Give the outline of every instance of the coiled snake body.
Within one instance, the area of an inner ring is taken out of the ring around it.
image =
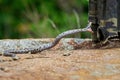
[[[86,28],[80,29],[75,29],[66,31],[58,35],[52,43],[49,43],[41,46],[37,48],[32,49],[34,48],[21,49],[19,50],[13,49],[5,50],[3,53],[4,56],[11,56],[13,59],[16,55],[14,54],[30,53],[28,52],[35,53],[40,52],[44,50],[49,49],[53,47],[64,37],[68,35],[75,34],[81,32],[91,32],[90,28],[91,29],[90,27],[92,23],[90,21]]]

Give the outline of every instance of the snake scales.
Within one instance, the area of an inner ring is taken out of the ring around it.
[[[75,29],[66,31],[58,35],[53,42],[40,46],[37,48],[28,48],[16,50],[17,49],[9,49],[4,51],[3,54],[5,56],[11,56],[12,58],[16,57],[16,54],[29,53],[29,52],[34,53],[40,52],[44,50],[49,49],[53,47],[64,37],[68,35],[75,34],[81,32],[91,32],[91,28],[90,27],[92,23],[90,21],[86,28],[80,29]]]

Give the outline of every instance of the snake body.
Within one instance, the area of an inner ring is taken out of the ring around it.
[[[40,52],[44,50],[49,49],[53,47],[64,37],[68,35],[75,34],[81,32],[85,32],[89,31],[90,27],[92,23],[90,21],[86,28],[80,29],[75,29],[66,31],[58,35],[53,42],[42,45],[37,48],[28,48],[16,50],[17,49],[9,49],[4,51],[3,54],[4,56],[8,56],[15,57],[16,55],[14,54],[30,53],[28,52],[35,53]]]

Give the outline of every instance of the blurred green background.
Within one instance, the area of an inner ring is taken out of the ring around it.
[[[10,39],[28,38],[36,38],[55,37],[62,32],[67,30],[72,29],[82,28],[86,26],[88,21],[88,0],[0,0],[0,39],[5,39],[12,38]],[[69,36],[67,37],[80,37],[84,38],[86,37],[90,37],[90,33],[80,33],[75,35]]]

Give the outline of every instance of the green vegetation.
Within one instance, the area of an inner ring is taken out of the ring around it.
[[[67,30],[72,29],[85,27],[87,23],[88,19],[88,0],[0,0],[0,37],[1,39],[10,38],[34,38],[51,37],[55,37],[60,33]],[[88,37],[91,36],[85,33],[82,33],[82,37]],[[78,37],[81,35],[79,34],[70,37]]]

